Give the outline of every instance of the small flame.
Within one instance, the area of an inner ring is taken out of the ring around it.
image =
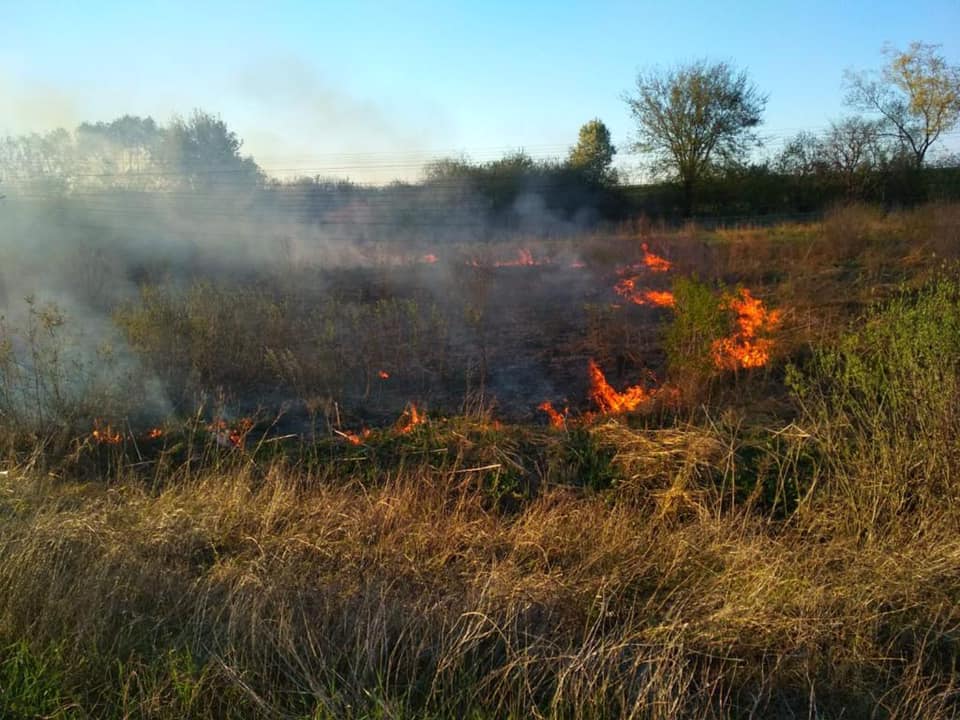
[[[549,264],[550,260],[536,260],[530,250],[522,248],[517,251],[517,255],[515,259],[494,261],[491,266],[497,268],[508,267],[529,267]],[[487,264],[480,261],[475,258],[467,262],[468,265],[474,267],[483,267]]]
[[[158,439],[164,435],[163,429],[159,428],[151,428],[147,433],[146,437],[149,439]]]
[[[386,371],[382,370],[378,370],[378,377],[383,380],[385,380],[390,378],[390,374]]]
[[[551,426],[560,429],[565,427],[567,417],[569,409],[565,407],[562,413],[556,410],[549,401],[544,401],[538,406],[538,410],[540,410],[547,414]]]
[[[422,256],[421,261],[423,263],[430,264],[434,264],[438,262],[438,258],[435,254],[432,253]]]
[[[760,299],[753,297],[748,289],[742,288],[737,296],[728,296],[724,301],[724,305],[735,313],[736,331],[730,336],[714,341],[711,350],[715,366],[720,369],[754,368],[766,365],[770,358],[770,354],[774,344],[772,340],[760,335],[772,332],[778,328],[783,317],[780,310],[767,310]]]
[[[371,429],[363,428],[359,434],[349,431],[339,431],[339,434],[351,444],[354,445],[361,445],[371,434]]]
[[[114,431],[110,424],[102,425],[100,419],[94,419],[94,428],[91,434],[92,439],[99,444],[105,444],[114,445],[122,442],[122,437],[121,433]]]
[[[235,425],[231,426],[223,419],[218,419],[206,427],[210,432],[214,434],[217,444],[223,447],[242,448],[245,444],[247,436],[254,425],[253,419],[246,417],[238,421]]]
[[[622,393],[614,390],[607,381],[602,371],[592,358],[587,366],[590,377],[590,397],[596,404],[602,413],[615,414],[633,411],[652,400],[654,395],[640,386],[627,387]]]
[[[419,411],[414,403],[410,403],[408,407],[401,416],[401,420],[402,424],[398,427],[398,432],[402,434],[408,433],[413,430],[416,426],[426,423],[426,414]]]
[[[647,268],[654,272],[668,272],[672,267],[672,263],[665,259],[650,252],[647,243],[642,243],[641,248],[644,254],[643,263]]]
[[[660,307],[673,307],[675,304],[675,299],[673,293],[669,291],[645,290],[638,290],[636,287],[636,277],[621,279],[614,287],[615,293],[637,305],[648,305]]]
[[[672,267],[672,263],[661,257],[650,252],[645,242],[641,247],[644,253],[642,261],[631,265],[618,268],[617,273],[621,278],[614,286],[614,292],[634,304],[661,307],[673,307],[675,303],[673,295],[670,291],[644,290],[637,288],[641,273],[647,270],[658,273],[669,271]]]
[[[663,291],[649,290],[644,292],[642,297],[643,303],[661,307],[674,307],[675,303],[675,298],[672,292],[668,291]]]

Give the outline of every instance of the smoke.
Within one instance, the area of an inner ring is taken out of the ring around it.
[[[540,400],[571,394],[570,377],[583,375],[584,304],[595,300],[603,282],[592,276],[568,239],[593,226],[598,215],[589,202],[572,203],[562,215],[550,202],[542,178],[511,178],[508,194],[483,193],[467,178],[436,179],[419,184],[370,187],[313,179],[282,182],[264,177],[235,137],[217,117],[199,113],[163,126],[130,116],[80,129],[0,140],[0,215],[0,311],[21,380],[45,372],[61,383],[39,400],[48,416],[65,397],[74,398],[78,417],[108,410],[115,416],[160,418],[170,413],[190,414],[202,397],[222,396],[241,411],[282,407],[295,419],[334,399],[349,413],[375,421],[394,416],[414,398],[446,412],[456,410],[467,394],[480,394],[509,414],[531,413]],[[312,92],[316,119],[335,98],[308,75],[293,73],[274,98]],[[38,307],[57,309],[64,322],[43,331],[44,353],[56,355],[57,367],[37,362],[30,329]],[[389,126],[375,109],[357,105],[324,116],[329,128],[365,119],[364,133]],[[246,79],[250,87],[267,94],[262,77]],[[516,263],[519,249],[532,262]]]

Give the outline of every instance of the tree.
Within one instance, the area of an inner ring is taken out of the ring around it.
[[[263,181],[263,173],[251,157],[239,155],[242,142],[220,117],[196,109],[189,119],[174,118],[164,132],[163,157],[166,166],[177,172],[188,185],[194,188],[198,187],[232,189],[248,189]]]
[[[905,52],[890,48],[883,50],[890,60],[881,73],[848,71],[845,75],[848,104],[861,110],[879,113],[905,148],[911,153],[915,167],[922,167],[928,149],[941,135],[954,127],[960,119],[960,66],[949,64],[938,51],[939,46],[914,41]]]
[[[701,60],[691,64],[663,70],[655,69],[638,73],[635,94],[623,96],[637,125],[636,149],[653,157],[651,167],[656,172],[668,172],[682,183],[687,213],[692,210],[695,190],[698,184],[716,161],[727,162],[735,161],[759,141],[751,129],[759,125],[767,99],[749,80],[746,72],[737,70],[725,62],[711,63]]]
[[[570,151],[567,161],[567,165],[581,174],[587,182],[599,186],[611,185],[616,183],[617,179],[616,172],[612,167],[613,157],[616,153],[609,130],[601,120],[593,119],[582,126],[579,131],[578,142]]]

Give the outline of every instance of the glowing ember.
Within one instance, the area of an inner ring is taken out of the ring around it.
[[[92,439],[99,444],[105,444],[114,445],[122,442],[122,437],[121,433],[114,431],[109,424],[101,425],[100,419],[94,419],[94,428],[91,434]]]
[[[371,434],[371,430],[364,427],[359,434],[349,431],[338,431],[338,434],[348,441],[351,445],[361,445]]]
[[[420,259],[422,263],[430,264],[434,264],[438,261],[438,257],[434,254],[430,253],[425,255]]]
[[[595,361],[591,359],[588,366],[590,378],[590,385],[589,396],[596,404],[602,413],[615,414],[633,411],[639,407],[648,403],[654,398],[654,393],[649,392],[641,386],[633,386],[628,388],[621,393],[614,390],[607,381],[602,371]]]
[[[390,375],[387,371],[381,370],[379,371],[378,372],[378,377],[383,380],[389,379]]]
[[[772,340],[761,335],[777,330],[782,319],[780,310],[767,310],[761,300],[753,297],[748,289],[740,289],[738,296],[728,296],[724,301],[724,305],[735,313],[736,330],[731,336],[717,340],[713,344],[711,350],[715,366],[721,369],[755,368],[765,365],[769,360],[773,344]]]
[[[539,405],[537,409],[542,411],[547,414],[551,426],[558,429],[565,427],[568,412],[568,408],[564,408],[563,413],[557,411],[549,401],[545,401]]]
[[[550,260],[536,260],[530,250],[526,249],[518,249],[516,259],[494,261],[491,266],[496,268],[509,267],[529,267],[549,264]],[[487,264],[476,259],[471,259],[467,264],[473,267],[483,267]]]
[[[425,423],[427,418],[425,413],[420,412],[414,403],[410,403],[408,407],[401,416],[400,420],[402,423],[398,428],[398,432],[402,434],[411,432],[417,426]]]
[[[164,435],[163,429],[159,428],[153,428],[147,431],[146,437],[149,439],[158,439]]]
[[[519,249],[516,260],[497,262],[495,263],[495,267],[528,266],[533,266],[539,264],[534,259],[531,251],[524,249]]]

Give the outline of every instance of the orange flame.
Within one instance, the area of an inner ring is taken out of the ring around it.
[[[338,433],[351,444],[354,445],[361,445],[371,434],[371,429],[363,428],[359,434],[349,431],[341,431]]]
[[[643,295],[643,299],[644,303],[661,307],[673,307],[675,304],[675,298],[672,292],[668,291],[664,291],[648,290]]]
[[[419,411],[414,403],[410,403],[408,407],[401,416],[401,421],[405,421],[398,428],[398,432],[402,434],[408,433],[417,426],[425,423],[427,419],[426,414]]]
[[[665,259],[650,252],[646,243],[642,243],[641,248],[644,253],[643,264],[649,269],[654,272],[668,272],[672,267],[672,263]]]
[[[214,435],[218,445],[225,447],[242,448],[245,444],[247,436],[254,425],[253,419],[246,417],[239,420],[232,428],[224,419],[218,419],[206,427]]]
[[[390,378],[390,374],[386,371],[382,370],[378,370],[378,377],[383,380],[385,380]]]
[[[636,277],[631,277],[620,280],[614,287],[614,291],[634,304],[639,305],[650,305],[660,307],[673,307],[675,304],[675,299],[673,293],[669,291],[645,290],[638,290],[636,287]]]
[[[614,390],[607,381],[602,371],[592,358],[588,366],[590,378],[590,384],[589,397],[595,402],[602,413],[617,414],[632,411],[649,402],[654,398],[655,393],[649,392],[641,386],[633,386],[626,389],[621,393]]]
[[[107,444],[114,445],[122,442],[122,437],[121,433],[114,431],[110,424],[102,425],[100,419],[94,419],[94,428],[91,434],[92,439],[99,444]]]
[[[146,437],[149,439],[158,439],[164,435],[163,429],[159,428],[152,428],[147,432]]]
[[[771,339],[758,336],[776,330],[780,324],[782,319],[780,310],[767,310],[760,299],[753,297],[749,290],[744,288],[739,290],[739,296],[728,296],[724,301],[724,305],[735,313],[736,330],[731,336],[714,341],[711,350],[715,366],[720,369],[755,368],[767,364],[774,344]]]
[[[565,426],[568,413],[568,408],[564,408],[562,413],[557,411],[549,401],[544,401],[539,405],[537,409],[542,411],[547,414],[551,426],[560,429]]]

